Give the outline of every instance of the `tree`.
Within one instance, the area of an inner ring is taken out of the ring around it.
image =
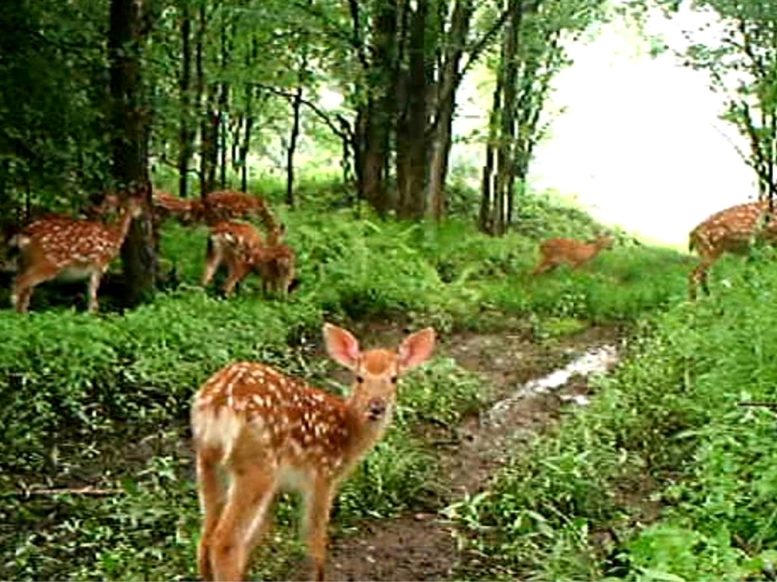
[[[725,108],[721,118],[734,126],[749,144],[749,153],[739,152],[745,162],[753,169],[758,181],[760,197],[769,199],[770,206],[774,204],[775,190],[775,165],[777,161],[777,0],[751,0],[747,2],[732,0],[701,0],[690,3],[694,10],[712,10],[720,29],[720,35],[704,34],[709,25],[705,24],[699,30],[686,32],[689,46],[680,53],[685,65],[708,73],[712,90],[724,96]],[[658,5],[671,14],[679,9],[679,3],[674,1],[657,0]]]
[[[111,110],[113,122],[111,145],[113,164],[113,174],[117,187],[125,193],[143,192],[151,208],[151,191],[148,167],[148,147],[150,128],[150,114],[142,78],[142,53],[153,15],[148,4],[142,0],[112,0],[110,10],[110,21],[108,41]],[[133,222],[121,252],[128,304],[135,305],[152,293],[155,285],[156,271],[156,253],[151,216],[147,212]]]
[[[542,115],[552,88],[551,83],[555,76],[572,63],[566,48],[593,24],[602,20],[606,15],[606,1],[599,0],[507,0],[509,18],[502,32],[501,50],[495,64],[496,76],[482,178],[479,226],[483,231],[496,236],[502,235],[513,220],[515,212],[515,190],[521,191],[528,174],[535,147],[547,132],[548,124]]]

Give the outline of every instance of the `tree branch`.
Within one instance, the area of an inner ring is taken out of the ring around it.
[[[299,98],[299,102],[309,108],[317,117],[323,121],[336,136],[343,140],[351,138],[351,133],[346,129],[340,129],[337,125],[331,118],[331,114],[323,110],[319,106],[307,99],[303,98]],[[259,83],[251,83],[251,85],[281,97],[291,102],[298,98],[296,94],[276,87]],[[344,125],[342,116],[335,114],[340,124],[345,128],[351,127],[347,122]]]
[[[487,30],[485,34],[470,46],[467,50],[469,57],[467,61],[461,69],[457,77],[457,82],[459,82],[480,57],[482,53],[493,40],[493,37],[499,32],[510,17],[516,12],[526,15],[536,13],[543,0],[533,0],[533,1],[519,4],[517,9],[507,9],[503,11],[492,26]]]

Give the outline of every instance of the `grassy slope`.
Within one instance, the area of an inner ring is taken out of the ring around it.
[[[591,235],[597,228],[586,215],[532,199],[523,206],[523,231],[497,240],[478,234],[467,224],[453,220],[440,227],[353,219],[349,211],[283,213],[291,242],[299,252],[302,286],[287,305],[252,297],[258,281],[249,279],[239,297],[226,302],[206,295],[197,287],[204,254],[204,231],[170,227],[164,232],[163,252],[176,266],[185,284],[180,289],[128,314],[94,317],[57,308],[22,318],[8,311],[0,311],[0,339],[6,348],[0,356],[0,393],[3,397],[0,490],[3,500],[0,531],[1,575],[17,579],[190,579],[195,576],[193,555],[199,520],[189,452],[187,421],[189,398],[199,383],[230,359],[258,358],[337,390],[325,377],[334,366],[312,359],[310,349],[325,318],[337,321],[403,313],[414,327],[430,323],[445,333],[453,328],[509,325],[510,318],[530,318],[540,336],[576,329],[590,321],[637,321],[649,312],[681,300],[685,291],[683,260],[675,253],[644,247],[620,247],[598,258],[596,264],[581,274],[562,271],[533,281],[525,275],[536,260],[536,237],[561,234]],[[403,408],[393,431],[344,487],[334,525],[342,527],[366,515],[385,516],[422,503],[434,494],[434,463],[427,448],[413,434],[412,427],[430,414],[451,423],[481,400],[486,386],[451,362],[441,358],[408,379],[403,392]],[[123,492],[104,496],[43,495],[25,499],[18,490],[36,485],[76,486],[87,484]],[[261,562],[261,575],[270,576],[299,548],[291,535],[279,537],[280,550]],[[281,533],[290,529],[291,508],[288,504],[281,509]]]

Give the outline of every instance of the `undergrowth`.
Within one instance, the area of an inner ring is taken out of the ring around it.
[[[197,387],[220,367],[236,359],[260,360],[340,393],[346,389],[328,379],[335,366],[321,358],[320,328],[324,320],[347,323],[381,317],[395,319],[413,328],[433,324],[443,338],[457,328],[479,329],[529,317],[540,339],[577,331],[589,323],[639,320],[644,314],[677,301],[685,292],[685,267],[676,253],[632,245],[627,237],[580,273],[562,269],[535,279],[527,276],[537,259],[536,240],[516,231],[496,240],[476,232],[470,223],[454,218],[440,225],[381,221],[366,212],[360,218],[330,202],[341,195],[334,188],[315,209],[291,212],[276,209],[288,229],[288,242],[297,250],[300,285],[286,304],[257,296],[258,279],[249,277],[236,297],[226,300],[199,287],[205,252],[205,229],[167,225],[162,234],[162,258],[177,271],[180,287],[133,311],[94,316],[56,305],[21,316],[4,309],[0,316],[0,433],[4,446],[0,459],[0,578],[19,579],[193,579],[199,521],[188,429],[189,400]],[[464,414],[482,405],[485,391],[482,381],[439,352],[432,363],[405,379],[396,420],[390,432],[345,484],[334,511],[334,528],[348,528],[364,517],[383,517],[433,504],[439,493],[434,454],[415,428],[427,421],[455,425]],[[567,234],[588,238],[601,228],[580,212],[558,211],[545,199],[524,204],[532,236]],[[254,575],[277,579],[301,550],[294,534],[294,500],[282,503],[274,551],[262,556]]]
[[[519,451],[488,492],[447,509],[451,516],[465,525],[471,549],[490,565],[490,578],[544,580],[596,580],[619,579],[647,581],[742,580],[774,579],[777,539],[774,522],[777,511],[777,449],[774,444],[775,416],[768,403],[774,403],[777,374],[772,354],[777,353],[777,275],[773,252],[765,251],[765,257],[728,272],[728,284],[716,284],[713,295],[695,305],[679,304],[657,318],[656,326],[633,344],[626,360],[612,376],[598,381],[598,395],[590,406],[570,416],[555,432],[536,439],[527,450]],[[741,406],[741,402],[767,402],[767,406]]]

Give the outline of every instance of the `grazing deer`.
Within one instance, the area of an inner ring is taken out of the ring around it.
[[[226,296],[231,295],[236,285],[252,271],[257,271],[262,279],[262,288],[265,295],[270,289],[286,298],[295,275],[295,255],[292,249],[281,242],[281,231],[273,231],[265,242],[256,228],[250,224],[231,221],[223,221],[211,227],[208,239],[208,247],[205,270],[202,281],[202,286],[207,287],[221,264],[226,263],[228,270],[228,277],[222,290]]]
[[[185,226],[189,225],[193,222],[195,218],[194,214],[193,201],[189,199],[184,199],[162,191],[154,189],[152,197],[152,205],[156,220],[160,223],[168,219],[173,219]]]
[[[77,280],[88,278],[89,312],[96,312],[98,308],[97,294],[102,276],[111,262],[118,254],[128,233],[131,222],[142,213],[143,201],[138,197],[130,197],[122,205],[119,217],[114,224],[105,224],[99,221],[81,220],[63,216],[56,216],[34,221],[13,238],[10,244],[19,250],[19,269],[14,282],[11,300],[18,312],[27,312],[34,287],[40,284],[53,279]]]
[[[689,294],[691,301],[697,298],[697,288],[700,283],[703,290],[708,296],[709,292],[707,280],[708,271],[725,252],[740,255],[747,254],[753,241],[760,239],[772,244],[777,242],[777,212],[769,217],[768,201],[764,200],[736,205],[714,214],[694,228],[689,235],[689,251],[697,250],[701,261],[691,272],[689,278]]]
[[[274,222],[265,203],[262,198],[241,192],[227,190],[209,193],[203,198],[192,201],[192,213],[196,220],[211,226],[223,221],[238,219],[247,219],[256,218],[266,223],[268,218]]]
[[[540,245],[541,261],[530,274],[537,275],[553,269],[565,263],[572,268],[577,268],[594,259],[601,250],[611,248],[613,244],[612,236],[599,234],[592,243],[585,243],[574,239],[556,238],[546,240]]]
[[[304,523],[309,555],[314,563],[316,581],[324,580],[328,523],[331,507],[341,483],[381,437],[390,423],[395,402],[398,376],[428,360],[432,353],[435,340],[434,329],[428,328],[406,337],[397,350],[373,349],[362,352],[356,338],[348,331],[327,323],[322,329],[330,358],[353,371],[355,380],[348,399],[316,389],[260,363],[238,362],[228,365],[207,380],[194,397],[191,419],[196,456],[199,495],[204,517],[198,552],[198,571],[204,580],[227,581],[243,580],[251,551],[270,527],[268,514],[275,496],[280,489],[291,489],[302,493],[305,511]],[[219,478],[222,469],[230,480],[227,490]]]

